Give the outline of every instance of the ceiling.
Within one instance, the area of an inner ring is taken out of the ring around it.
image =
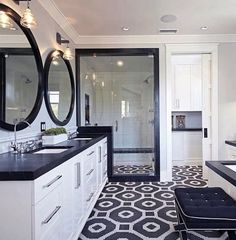
[[[80,36],[130,35],[155,35],[159,34],[159,29],[174,28],[179,29],[177,34],[184,35],[215,34],[236,34],[236,0],[117,0],[66,0],[53,0],[58,9],[66,16],[68,20]],[[167,14],[176,15],[177,21],[170,23],[164,23],[159,19],[164,15],[169,15]],[[123,26],[129,27],[129,31],[122,31]],[[207,26],[208,30],[201,30],[201,26]]]

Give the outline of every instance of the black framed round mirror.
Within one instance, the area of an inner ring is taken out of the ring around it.
[[[29,126],[21,121],[27,121],[28,123],[32,123],[36,117],[41,107],[43,96],[43,67],[39,49],[35,39],[30,29],[22,27],[20,24],[20,16],[12,9],[4,4],[0,4],[0,11],[2,15],[10,23],[8,27],[0,26],[0,36],[1,40],[0,47],[0,127],[7,130],[14,131],[14,127],[18,122],[16,130],[21,130]]]
[[[73,73],[71,66],[69,61],[63,58],[63,52],[58,50],[53,50],[55,51],[50,52],[46,60],[44,69],[45,85],[45,91],[44,91],[46,106],[49,114],[54,123],[58,125],[63,126],[67,124],[70,120],[73,112],[74,107],[75,95],[75,89]]]

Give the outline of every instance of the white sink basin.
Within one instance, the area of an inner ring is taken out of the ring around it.
[[[35,152],[32,154],[56,154],[61,153],[69,149],[67,148],[61,148],[55,149],[57,148],[53,149],[43,149]]]
[[[229,164],[225,165],[227,167],[236,172],[236,165],[227,165]]]
[[[77,141],[81,140],[79,141],[84,140],[92,140],[92,138],[87,138],[89,137],[85,138],[79,137],[81,138],[74,138],[71,140],[79,140]]]

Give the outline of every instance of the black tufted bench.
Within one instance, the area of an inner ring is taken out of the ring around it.
[[[227,231],[230,240],[236,240],[236,234],[235,236],[236,226],[236,201],[233,199],[220,188],[216,187],[212,188],[175,188],[175,198],[176,208],[178,220],[178,225],[175,226],[175,230],[180,232],[180,236],[182,240],[187,240],[187,236],[186,231],[191,230],[223,230]]]

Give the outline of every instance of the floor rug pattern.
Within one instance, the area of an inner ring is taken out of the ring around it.
[[[174,240],[179,239],[178,233],[174,231],[173,224],[176,224],[176,213],[174,205],[174,199],[173,190],[178,187],[207,187],[207,182],[202,179],[202,168],[199,166],[182,166],[178,167],[173,167],[173,182],[150,182],[146,183],[142,182],[107,183],[100,196],[80,236],[79,240],[89,240],[93,239],[106,240]],[[193,240],[226,240],[228,235],[224,232],[214,231],[202,232],[204,231],[188,232],[188,239]]]

